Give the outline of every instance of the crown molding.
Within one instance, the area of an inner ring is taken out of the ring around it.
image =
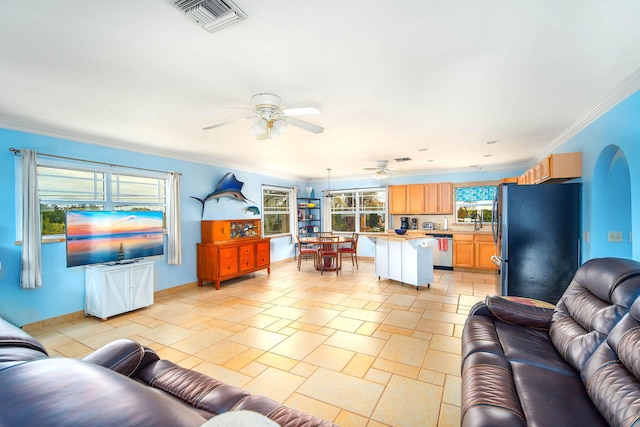
[[[536,161],[541,160],[582,131],[605,113],[640,89],[640,68],[639,68],[619,84],[616,87],[612,92],[593,108],[583,117],[574,124],[566,129],[547,145],[540,153]]]
[[[101,146],[179,160],[251,173],[303,182],[308,179],[304,177],[283,174],[268,170],[249,168],[245,165],[218,162],[205,156],[155,148],[150,146],[131,141],[109,138],[91,134],[79,132],[74,130],[37,123],[0,115],[0,127],[12,130],[26,132],[47,137],[60,138],[87,144]]]

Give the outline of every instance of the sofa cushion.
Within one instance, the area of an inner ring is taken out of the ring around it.
[[[640,299],[631,308],[630,312],[613,328],[606,340],[596,351],[586,365],[582,373],[582,379],[591,399],[612,426],[635,426],[640,425],[640,356]]]
[[[581,371],[585,363],[619,320],[626,314],[633,303],[640,295],[640,264],[631,260],[612,258],[602,258],[588,261],[579,268],[567,289],[557,304],[552,320],[549,334],[557,350],[576,371]]]
[[[185,405],[115,372],[94,364],[75,359],[59,358],[50,358],[14,364],[3,369],[4,365],[0,364],[0,383],[2,387],[2,399],[0,399],[0,426],[82,426],[103,427],[150,426],[199,426],[207,420]]]
[[[0,362],[13,361],[19,361],[34,360],[48,357],[46,350],[40,343],[24,331],[12,324],[0,318]]]

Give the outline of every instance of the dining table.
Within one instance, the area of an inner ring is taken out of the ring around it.
[[[301,244],[316,245],[321,246],[319,245],[332,244],[336,242],[329,242],[321,240],[320,236],[310,236],[308,237],[300,238]],[[324,270],[336,271],[334,270],[340,267],[337,265],[332,265],[332,257],[324,257]],[[351,243],[355,240],[351,236],[347,236],[333,235],[338,237],[337,241],[338,245],[343,244]],[[316,265],[316,270],[320,270],[320,266]]]

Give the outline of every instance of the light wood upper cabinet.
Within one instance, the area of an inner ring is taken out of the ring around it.
[[[389,214],[406,214],[406,186],[402,185],[398,186],[389,186]]]
[[[392,186],[389,187],[389,214],[451,214],[453,211],[453,183],[431,183],[429,184],[419,184]]]
[[[453,183],[440,183],[438,189],[439,191],[438,196],[438,200],[439,204],[437,213],[442,214],[453,214]]]
[[[411,185],[406,185],[406,201],[407,213],[412,214],[422,214],[425,210],[425,188],[423,184],[415,184]]]
[[[525,185],[539,184],[549,181],[559,181],[581,177],[582,171],[581,156],[581,152],[570,152],[572,153],[551,154],[528,170],[518,178],[518,184]]]
[[[425,184],[425,214],[449,214],[453,213],[453,183],[434,183],[432,184]]]
[[[425,194],[425,212],[432,212],[437,213],[439,206],[439,184],[435,183],[428,184],[424,184]]]

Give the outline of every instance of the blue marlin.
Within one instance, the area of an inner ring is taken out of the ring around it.
[[[255,203],[244,196],[241,191],[244,183],[236,179],[235,175],[231,172],[227,172],[218,183],[214,191],[202,199],[193,196],[189,196],[201,202],[203,211],[204,213],[204,206],[207,201],[215,199],[219,204],[220,198],[225,197],[231,198],[245,203],[250,202]]]

